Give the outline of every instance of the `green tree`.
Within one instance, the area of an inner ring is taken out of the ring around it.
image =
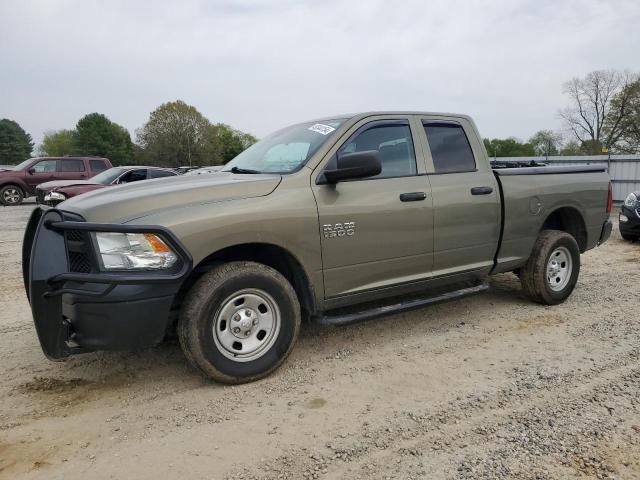
[[[198,165],[202,166],[219,164],[223,161],[217,134],[217,128],[194,107],[180,100],[172,102],[163,104],[151,113],[148,121],[137,133],[137,142],[144,150],[142,157],[146,163],[165,166]]]
[[[0,122],[0,164],[16,164],[30,157],[34,144],[31,135],[26,132],[17,122],[7,119],[2,119]]]
[[[536,156],[533,146],[529,143],[523,143],[514,137],[510,137],[505,139],[484,139],[484,144],[488,154],[491,157],[511,157],[532,156]]]
[[[133,145],[129,133],[125,128],[110,120],[104,114],[92,113],[85,116],[79,120],[73,133],[73,142],[75,146],[75,153],[80,154],[108,157],[114,165],[122,165],[130,162],[133,154]]]
[[[62,130],[46,132],[42,141],[38,149],[39,155],[44,156],[61,156],[75,153],[76,149],[74,142],[74,131],[72,130],[64,129]]]
[[[562,135],[549,130],[541,130],[536,133],[530,138],[529,142],[533,147],[534,151],[539,155],[543,156],[558,155],[559,147],[562,141]]]
[[[571,140],[564,144],[560,151],[560,155],[567,156],[573,156],[582,155],[583,151],[581,150],[581,146],[576,140]]]
[[[625,153],[640,153],[640,79],[626,86],[619,94],[615,95],[611,102],[613,107],[618,110],[623,110],[624,114],[620,122],[619,134],[613,143],[616,150]],[[611,122],[609,119],[608,127]]]
[[[231,160],[247,148],[255,143],[258,140],[253,135],[239,131],[225,124],[220,123],[216,124],[218,140],[220,147],[222,162],[225,164]]]

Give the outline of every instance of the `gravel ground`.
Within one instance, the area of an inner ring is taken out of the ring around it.
[[[534,305],[525,300],[515,275],[496,275],[488,293],[350,327],[326,328],[306,324],[290,360],[271,377],[249,385],[227,387],[204,380],[186,362],[177,344],[171,342],[137,354],[90,353],[57,364],[46,360],[40,350],[21,283],[20,252],[22,233],[32,205],[0,209],[0,292],[0,478],[69,479],[82,478],[279,479],[329,479],[640,478],[640,292],[639,288],[640,245],[623,242],[616,230],[607,244],[585,254],[578,288],[566,303],[553,307]]]

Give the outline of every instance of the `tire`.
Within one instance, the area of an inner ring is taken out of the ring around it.
[[[639,238],[638,236],[621,233],[621,236],[624,240],[633,242],[634,241],[638,240]]]
[[[301,318],[300,306],[294,289],[284,276],[268,266],[254,262],[240,261],[220,265],[206,273],[196,282],[188,293],[181,309],[177,330],[179,341],[187,359],[206,376],[219,382],[233,384],[249,382],[266,376],[280,366],[291,352],[299,333]]]
[[[561,231],[551,230],[544,230],[539,234],[530,257],[525,265],[521,270],[520,278],[523,289],[528,298],[538,303],[549,305],[553,305],[561,303],[571,294],[577,282],[580,269],[580,252],[576,240],[569,234]]]
[[[8,206],[20,205],[24,198],[24,193],[21,188],[15,185],[4,185],[0,190],[0,201],[3,205]]]

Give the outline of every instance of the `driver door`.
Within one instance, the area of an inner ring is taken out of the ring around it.
[[[317,204],[320,226],[325,298],[330,299],[347,295],[368,292],[428,278],[431,274],[433,249],[432,199],[422,151],[414,146],[415,126],[411,116],[363,120],[354,126],[328,155],[329,160],[317,169],[312,186]],[[317,185],[316,180],[324,168],[332,168],[337,154],[378,149],[382,164],[382,172],[374,177],[340,182],[334,185]]]

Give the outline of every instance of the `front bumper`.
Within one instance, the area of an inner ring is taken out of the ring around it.
[[[636,210],[631,209],[623,205],[620,212],[619,217],[619,229],[622,234],[632,235],[636,235],[640,236],[640,213]],[[623,214],[626,218],[625,222],[621,217]]]
[[[31,306],[34,322],[43,352],[49,359],[61,359],[75,353],[96,350],[121,350],[132,351],[150,347],[162,340],[172,320],[170,315],[175,296],[192,266],[191,256],[169,230],[155,226],[136,226],[86,223],[76,215],[54,209],[35,208],[28,223],[23,244],[23,274],[25,287]],[[160,234],[180,258],[175,267],[168,272],[100,272],[97,266],[97,256],[90,231],[148,232]]]

